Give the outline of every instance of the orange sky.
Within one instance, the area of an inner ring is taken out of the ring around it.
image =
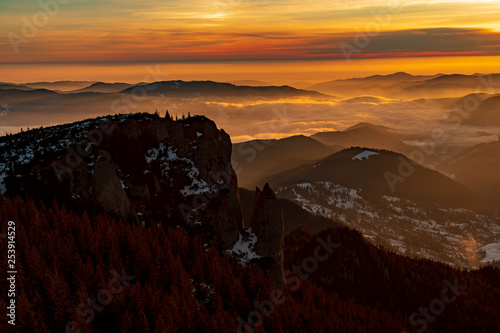
[[[87,62],[138,62],[199,61],[311,59],[405,58],[409,57],[492,56],[500,55],[500,1],[435,0],[417,1],[346,0],[328,1],[297,0],[287,1],[220,0],[214,1],[198,0],[144,1],[118,0],[98,1],[76,0],[8,1],[0,0],[0,29],[4,37],[0,41],[0,64]],[[43,9],[39,3],[52,4]],[[10,81],[8,76],[0,81]]]
[[[274,85],[291,85],[305,87],[310,83],[322,82],[337,79],[356,77],[362,77],[378,74],[390,74],[403,70],[415,75],[426,75],[460,73],[466,74],[498,72],[498,65],[500,61],[500,55],[490,57],[438,57],[357,59],[349,63],[342,59],[310,61],[295,60],[291,61],[247,61],[185,62],[119,63],[65,63],[43,64],[0,64],[0,81],[20,83],[43,81],[58,81],[71,80],[136,83],[145,81],[149,82],[171,80],[210,80],[222,82],[232,82],[251,79]]]

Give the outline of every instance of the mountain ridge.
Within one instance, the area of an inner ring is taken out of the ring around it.
[[[155,223],[163,229],[181,227],[192,234],[200,234],[207,245],[243,256],[242,260],[257,257],[253,262],[260,266],[275,283],[283,285],[283,250],[284,224],[280,205],[270,187],[266,185],[260,199],[254,208],[255,219],[251,231],[244,229],[236,175],[231,165],[231,141],[229,136],[212,121],[203,116],[195,116],[175,121],[167,114],[165,118],[144,113],[111,116],[43,129],[37,129],[14,135],[0,138],[0,188],[2,193],[9,196],[26,195],[49,204],[55,200],[73,208],[83,206],[92,208],[93,213],[104,212],[132,223]],[[255,246],[242,253],[241,246],[251,234],[256,236]]]

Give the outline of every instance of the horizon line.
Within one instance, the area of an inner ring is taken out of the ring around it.
[[[135,64],[142,64],[146,63],[150,64],[159,63],[212,63],[235,62],[270,62],[305,61],[309,62],[322,61],[347,61],[344,57],[335,58],[329,57],[319,58],[287,58],[243,59],[199,59],[177,60],[114,60],[92,61],[49,61],[35,62],[31,61],[25,62],[4,62],[0,61],[0,65],[36,65],[51,64],[55,65],[76,64]],[[363,60],[390,59],[433,58],[467,58],[490,57],[500,57],[500,55],[446,55],[422,55],[418,56],[414,55],[390,57],[373,56],[361,57],[354,57],[349,60],[353,62]]]

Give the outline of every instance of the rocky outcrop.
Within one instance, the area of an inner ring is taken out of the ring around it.
[[[49,129],[36,130],[34,137],[41,138],[50,137],[47,142],[57,140],[59,148],[52,151],[41,150],[28,139],[18,145],[27,144],[22,149],[35,153],[27,163],[14,163],[10,171],[23,177],[9,177],[6,182],[7,195],[26,194],[39,197],[49,202],[55,199],[67,205],[111,213],[126,220],[144,223],[157,223],[163,228],[181,226],[190,231],[202,234],[204,241],[221,249],[229,249],[236,243],[243,226],[236,175],[231,166],[231,138],[222,130],[218,130],[214,122],[204,117],[198,116],[176,121],[149,114],[107,116],[107,127],[98,126],[100,119]],[[51,137],[51,131],[60,132],[57,138]]]
[[[283,286],[285,282],[283,270],[284,242],[284,223],[282,209],[272,189],[266,184],[261,192],[257,187],[255,194],[255,202],[254,209],[249,226],[254,234],[257,238],[254,248],[256,254],[260,257],[258,261],[259,265],[263,267],[267,275],[272,279],[275,284]]]
[[[107,211],[123,217],[128,217],[131,213],[131,203],[121,185],[120,179],[117,176],[118,165],[113,161],[112,156],[108,151],[101,149],[97,151],[97,158],[95,159],[93,171],[90,176],[90,180],[92,192],[89,191],[89,194],[94,196],[94,202]],[[88,183],[86,178],[81,179],[82,175],[77,175],[78,177],[74,178],[72,183]],[[85,189],[80,186],[77,191],[82,194],[85,193]],[[72,199],[77,199],[80,195],[76,196]]]
[[[135,223],[154,224],[161,228],[181,226],[192,234],[200,234],[205,245],[212,245],[223,251],[236,255],[242,264],[249,260],[259,265],[276,284],[284,285],[283,270],[284,226],[281,208],[271,188],[266,184],[262,192],[257,191],[252,219],[248,228],[244,230],[236,175],[231,165],[231,141],[229,136],[209,119],[198,116],[174,121],[170,117],[162,118],[157,115],[145,114],[112,116],[22,133],[14,136],[8,141],[0,137],[0,190],[3,194],[29,196],[39,199],[51,204],[54,199],[75,209],[84,209],[91,214],[106,212]]]

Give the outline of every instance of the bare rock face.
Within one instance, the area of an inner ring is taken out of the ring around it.
[[[229,254],[235,254],[241,263],[248,261],[258,264],[277,285],[284,286],[283,265],[284,237],[284,226],[281,208],[274,193],[267,183],[262,192],[257,189],[253,216],[248,229],[244,230],[236,175],[231,165],[231,141],[229,135],[218,129],[213,121],[198,116],[176,121],[149,114],[118,115],[21,133],[4,140],[0,138],[0,191],[6,195],[27,195],[50,204],[54,200],[76,209],[85,209],[91,214],[106,212],[134,223],[152,223],[163,229],[180,226],[192,234],[200,234],[205,244],[212,245]]]
[[[126,193],[122,187],[116,172],[118,165],[113,162],[111,154],[108,151],[102,150],[97,151],[97,157],[94,163],[94,171],[90,176],[90,182],[92,185],[90,194],[94,194],[96,203],[106,211],[110,212],[123,217],[129,216],[131,213],[131,205]],[[81,189],[81,193],[86,190]]]
[[[33,159],[21,164],[5,165],[3,169],[9,168],[12,175],[19,174],[23,177],[9,177],[5,183],[7,194],[39,194],[47,201],[58,200],[70,206],[94,207],[96,211],[104,211],[130,221],[146,223],[153,221],[163,228],[181,226],[189,231],[200,233],[206,242],[223,250],[231,248],[237,241],[243,226],[236,175],[231,165],[231,138],[222,130],[217,129],[215,123],[207,118],[198,116],[176,121],[149,114],[107,116],[107,127],[97,126],[97,119],[45,129],[30,134],[39,142],[51,142],[53,151],[37,151],[38,147],[32,144],[34,138],[20,136],[15,148],[25,145],[22,149],[28,152],[35,151]]]
[[[272,189],[266,184],[261,192],[258,188],[256,192],[254,209],[249,227],[251,227],[252,233],[257,236],[257,240],[255,244],[255,252],[260,258],[258,261],[259,265],[264,268],[265,272],[273,281],[276,285],[284,285],[283,259],[284,253],[284,221],[281,207]]]

